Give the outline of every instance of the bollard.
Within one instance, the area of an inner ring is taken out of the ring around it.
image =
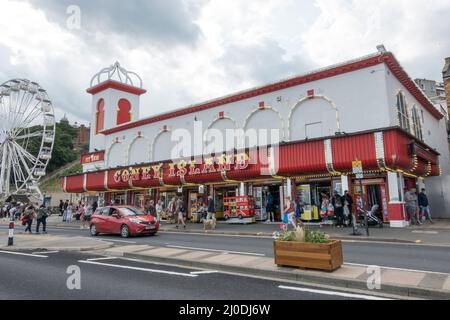
[[[14,230],[14,221],[10,221],[9,227],[8,242],[8,246],[13,246]]]

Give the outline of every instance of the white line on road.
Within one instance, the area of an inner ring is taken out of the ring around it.
[[[425,273],[443,275],[448,275],[448,273],[438,272],[424,270],[420,270],[401,268],[391,267],[374,265],[360,264],[354,263],[350,263],[346,262],[344,263],[345,265],[354,266],[365,267],[376,266],[380,268],[393,270],[404,271],[412,272],[417,273]]]
[[[189,277],[197,277],[197,275],[194,275],[163,270],[151,269],[136,267],[121,265],[110,264],[91,261],[86,261],[80,260],[79,263],[89,264],[103,266],[116,268],[132,270],[148,272],[155,273],[167,274],[171,275]]]
[[[96,261],[109,260],[113,260],[118,258],[116,257],[103,257],[101,258],[95,258],[87,259],[87,261]]]
[[[35,254],[31,254],[23,253],[8,251],[0,251],[0,253],[15,255],[26,256],[28,256],[40,258],[48,258],[48,256],[41,255]]]
[[[133,244],[137,244],[138,243],[134,241],[122,240],[112,239],[104,237],[100,237],[97,239],[101,240],[114,242],[125,243]],[[79,237],[81,238],[90,239],[92,240],[92,238],[86,237]]]
[[[296,291],[313,293],[327,295],[338,296],[350,298],[369,300],[392,300],[390,299],[373,296],[357,294],[353,294],[340,292],[324,290],[311,289],[307,288],[292,287],[286,286],[279,286],[280,289],[291,290]]]
[[[412,233],[419,234],[433,234],[435,235],[440,233],[436,231],[427,231],[415,230],[413,231],[412,232]]]
[[[33,252],[31,253],[35,255],[50,254],[59,253],[59,251],[45,251],[43,252]]]
[[[195,275],[211,274],[218,273],[218,271],[196,271],[194,272],[190,272],[190,274]]]
[[[244,252],[234,251],[224,250],[212,249],[202,248],[190,247],[182,246],[168,245],[165,247],[173,248],[193,250],[205,251],[218,252],[227,253],[244,255],[257,256],[265,256],[265,254],[256,253]]]

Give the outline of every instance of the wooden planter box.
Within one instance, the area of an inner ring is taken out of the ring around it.
[[[329,271],[333,271],[341,267],[343,263],[342,242],[340,241],[332,241],[327,244],[319,244],[299,242],[277,241],[274,242],[274,248],[275,264],[279,266],[286,266]]]

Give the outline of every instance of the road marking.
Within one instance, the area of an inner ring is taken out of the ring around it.
[[[211,249],[203,248],[189,247],[183,246],[167,245],[166,247],[172,248],[185,249],[195,250],[204,251],[218,252],[236,254],[244,255],[257,256],[265,256],[265,254],[255,253],[246,252],[232,251],[225,250]]]
[[[153,269],[151,269],[136,267],[121,265],[110,264],[97,262],[93,261],[86,261],[80,260],[79,263],[89,264],[102,266],[111,267],[115,268],[132,270],[148,272],[154,273],[158,273],[171,275],[189,277],[197,277],[197,275],[188,274],[169,271]]]
[[[428,231],[414,230],[416,231],[412,231],[412,233],[419,234],[439,234],[439,232],[435,231]]]
[[[282,286],[280,284],[279,288],[281,289],[290,290],[296,291],[313,293],[326,295],[339,296],[343,297],[360,299],[369,300],[392,300],[390,299],[373,296],[357,294],[353,294],[340,292],[325,290],[321,290],[305,288]]]
[[[47,254],[59,253],[59,251],[46,251],[44,252],[33,252],[32,254],[36,255]]]
[[[23,253],[8,251],[0,251],[0,253],[15,255],[26,256],[28,256],[40,258],[48,258],[48,256],[41,255],[35,254],[31,254]]]
[[[104,237],[100,237],[97,239],[101,240],[114,242],[125,243],[133,244],[137,244],[138,243],[134,241],[122,240],[112,239]],[[91,236],[91,238],[89,237],[79,237],[82,238],[89,239],[93,239]],[[75,237],[77,237],[76,235]]]
[[[113,260],[118,258],[116,257],[103,257],[101,258],[95,258],[87,259],[87,261],[96,261],[109,260]]]
[[[195,275],[211,274],[218,273],[218,271],[196,271],[194,272],[190,272],[190,274]]]
[[[425,273],[441,275],[448,275],[448,273],[438,272],[423,270],[419,270],[403,268],[389,267],[385,266],[371,265],[364,264],[350,263],[345,262],[344,265],[354,266],[365,267],[376,266],[380,268],[393,270],[404,271],[412,272],[417,273]]]

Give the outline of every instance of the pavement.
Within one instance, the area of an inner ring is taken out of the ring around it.
[[[446,246],[450,246],[450,219],[436,219],[434,224],[426,224],[422,226],[416,226],[402,229],[386,227],[382,228],[369,228],[369,236],[366,236],[365,230],[358,230],[363,234],[360,236],[352,236],[352,228],[338,228],[330,226],[325,226],[321,227],[317,224],[312,224],[308,226],[312,229],[319,230],[328,234],[331,238],[341,240],[370,241],[404,243],[417,243]],[[177,230],[175,225],[167,223],[163,221],[159,232],[195,233],[225,235],[249,236],[272,237],[274,232],[280,231],[280,223],[259,223],[243,225],[241,224],[231,224],[218,222],[216,230],[204,231],[202,224],[192,223],[187,223],[187,230],[181,229]],[[57,216],[51,216],[48,220],[48,225],[61,228],[73,228],[77,229],[81,226],[79,221],[74,221],[70,223],[63,223],[61,217]],[[0,221],[0,225],[4,225],[9,222],[5,219]]]
[[[57,251],[86,251],[106,249],[112,247],[114,243],[101,240],[85,237],[71,237],[59,236],[44,234],[34,234],[16,233],[14,236],[14,244],[11,248],[7,246],[8,232],[0,232],[0,239],[3,239],[0,243],[0,250],[18,251],[25,250],[34,250]]]
[[[128,258],[193,268],[200,268],[219,271],[231,274],[237,274],[268,279],[280,279],[307,284],[325,285],[357,290],[368,290],[368,283],[375,284],[373,276],[377,271],[381,275],[379,288],[370,292],[398,295],[405,299],[410,298],[450,299],[450,274],[432,272],[410,271],[393,268],[381,268],[372,270],[365,266],[345,265],[332,273],[293,268],[279,267],[274,264],[274,259],[268,257],[243,255],[239,254],[171,248],[164,248],[147,245],[136,245],[132,246],[120,246],[104,250],[104,254],[108,256]]]

